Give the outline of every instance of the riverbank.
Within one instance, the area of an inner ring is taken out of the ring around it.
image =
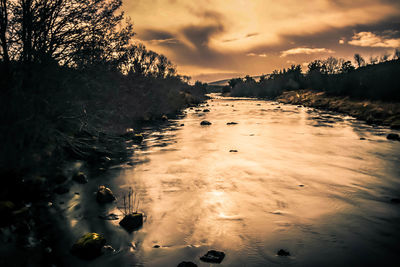
[[[8,170],[1,189],[0,214],[1,221],[0,230],[0,237],[3,242],[0,246],[0,266],[50,266],[54,263],[58,266],[63,266],[62,260],[58,259],[59,249],[55,249],[57,240],[62,233],[63,218],[57,218],[62,214],[63,206],[71,195],[79,196],[79,189],[83,191],[87,183],[99,183],[92,181],[107,173],[112,169],[124,164],[133,165],[134,163],[127,161],[137,146],[141,146],[143,139],[142,128],[157,125],[161,128],[172,119],[182,116],[182,110],[190,106],[195,106],[204,101],[207,97],[186,92],[180,95],[179,104],[163,109],[169,111],[168,115],[153,112],[151,116],[147,115],[124,118],[116,120],[109,124],[103,122],[102,124],[90,123],[85,125],[84,129],[75,132],[57,131],[57,135],[48,137],[49,143],[40,149],[27,151],[28,156],[22,155],[20,156],[30,158],[29,169],[20,169]],[[69,251],[70,247],[64,247],[65,251]],[[127,108],[126,104],[122,108]],[[114,116],[111,114],[106,117]]]
[[[325,92],[321,92],[309,90],[298,90],[294,91],[286,91],[276,98],[277,101],[285,104],[302,105],[307,107],[311,107],[329,110],[347,114],[352,116],[358,119],[366,121],[369,124],[373,124],[389,126],[393,129],[400,129],[400,103],[391,103],[379,101],[359,100],[355,100],[348,97],[327,95]]]

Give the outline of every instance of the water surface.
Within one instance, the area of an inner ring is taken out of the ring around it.
[[[145,129],[145,143],[135,149],[131,161],[137,164],[120,166],[92,180],[83,187],[77,185],[72,189],[80,193],[63,205],[71,237],[66,243],[71,242],[86,231],[101,232],[117,251],[100,257],[89,264],[95,266],[175,266],[182,261],[192,261],[201,266],[211,266],[200,261],[199,257],[211,249],[225,251],[226,257],[220,266],[375,266],[392,261],[394,267],[400,248],[400,206],[390,201],[400,196],[400,142],[386,141],[387,128],[369,126],[348,116],[302,107],[261,100],[218,97],[214,95],[207,107],[187,109],[185,117],[167,123],[161,128],[149,127]],[[131,187],[140,197],[140,210],[146,214],[147,220],[139,231],[129,234],[118,225],[118,221],[103,221],[96,216],[108,212],[121,213],[116,207],[122,205],[122,196]],[[93,193],[99,184],[105,184],[113,190],[119,199],[117,203],[102,207],[97,206]],[[291,257],[280,257],[275,254],[281,248],[290,251]],[[65,255],[75,266],[83,263],[69,255]],[[201,126],[201,120],[209,120],[213,125]],[[237,125],[226,125],[236,121]],[[211,112],[202,112],[206,108]]]

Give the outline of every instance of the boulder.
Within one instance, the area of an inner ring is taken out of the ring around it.
[[[72,178],[75,182],[82,184],[84,184],[88,182],[87,177],[84,172],[79,171],[81,172],[76,173]]]
[[[79,238],[79,239],[72,247],[70,252],[80,258],[89,260],[97,257],[101,255],[102,253],[102,249],[106,242],[106,239],[101,235],[97,233],[88,233]]]
[[[111,190],[103,185],[100,185],[96,195],[96,199],[98,203],[102,204],[111,202],[115,200],[116,199]]]
[[[218,251],[214,250],[209,250],[204,256],[200,257],[200,261],[201,260],[205,262],[216,263],[221,263],[225,256],[225,253],[223,252]]]
[[[179,263],[177,267],[196,267],[198,266],[194,263],[192,262],[188,262],[184,261],[180,263]]]
[[[208,121],[204,120],[205,121],[201,121],[200,125],[211,125],[212,123]]]
[[[400,141],[400,137],[399,135],[394,133],[391,133],[387,135],[387,139],[390,140],[395,140]]]
[[[282,249],[280,249],[277,253],[278,256],[290,256],[290,252],[286,250]]]
[[[127,214],[119,223],[121,226],[122,227],[129,232],[131,232],[139,228],[143,225],[143,214],[141,213],[129,213],[131,214]]]

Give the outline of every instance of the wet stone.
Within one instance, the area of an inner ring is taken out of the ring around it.
[[[179,263],[177,267],[196,267],[198,266],[194,263],[192,262],[188,262],[184,261],[180,263]]]
[[[102,185],[100,185],[96,195],[96,199],[98,203],[104,204],[105,203],[109,203],[115,200],[116,199],[111,190],[108,188]]]
[[[290,256],[290,252],[286,250],[282,249],[280,249],[277,253],[278,256]]]
[[[78,183],[82,184],[86,184],[88,182],[87,177],[83,172],[79,172],[77,173],[73,176],[73,180]]]
[[[205,121],[201,121],[200,125],[211,125],[211,122],[204,120]]]
[[[394,133],[391,133],[387,135],[387,139],[390,140],[395,140],[400,141],[400,137],[399,135]]]
[[[143,214],[141,213],[132,213],[127,215],[119,222],[119,223],[126,231],[131,232],[139,228],[143,225]]]
[[[214,250],[209,250],[204,256],[200,257],[200,261],[201,260],[205,262],[216,263],[221,263],[225,256],[225,253],[223,252],[218,251]]]

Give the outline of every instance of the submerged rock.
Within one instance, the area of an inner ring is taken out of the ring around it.
[[[196,267],[198,266],[194,263],[192,262],[188,262],[184,261],[180,263],[179,263],[177,267]]]
[[[387,139],[390,140],[395,140],[400,141],[400,137],[399,135],[394,133],[391,133],[387,135]]]
[[[218,251],[214,250],[209,250],[204,256],[200,257],[200,261],[201,260],[205,262],[217,263],[221,263],[225,256],[225,253],[223,252]]]
[[[280,249],[277,253],[278,256],[290,256],[290,252],[286,250],[282,249]]]
[[[108,188],[102,185],[100,185],[96,195],[96,198],[97,202],[102,204],[111,202],[115,200],[116,199],[111,190]]]
[[[200,125],[211,125],[212,123],[208,121],[204,120],[205,121],[201,121]]]
[[[78,183],[83,184],[87,183],[88,182],[87,177],[83,172],[79,172],[77,173],[73,176],[73,180]]]
[[[122,227],[129,232],[131,232],[137,229],[143,225],[143,214],[141,213],[130,213],[132,214],[127,214],[119,223],[121,226]]]
[[[106,239],[101,235],[97,233],[88,233],[84,235],[72,246],[71,251],[71,253],[82,259],[89,259],[87,260],[93,259],[101,255],[102,253],[102,249],[106,242]]]

